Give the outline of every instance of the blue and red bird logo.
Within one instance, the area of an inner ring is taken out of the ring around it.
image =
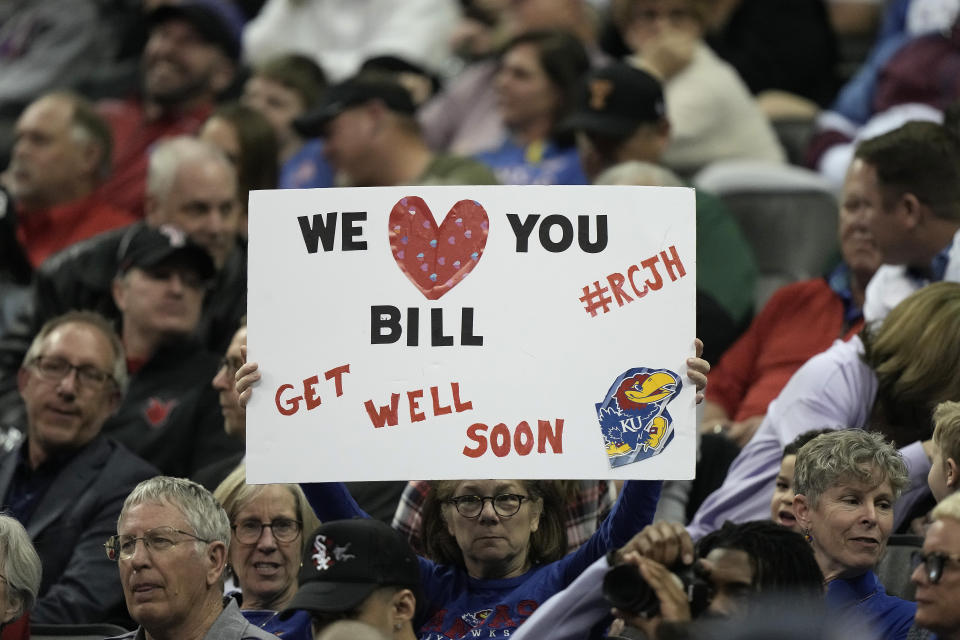
[[[620,375],[609,390],[603,402],[595,405],[603,436],[605,448],[611,467],[621,466],[649,458],[660,453],[673,438],[672,418],[665,408],[680,392],[682,384],[678,374],[666,369],[633,368]]]

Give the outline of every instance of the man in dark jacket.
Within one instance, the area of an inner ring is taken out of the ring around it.
[[[122,313],[120,334],[124,346],[130,383],[119,409],[104,425],[103,431],[167,474],[180,477],[192,475],[197,469],[239,452],[243,445],[225,433],[215,390],[208,384],[218,367],[219,355],[202,347],[194,336],[206,287],[215,272],[210,255],[178,229],[166,225],[158,228],[143,227],[130,240],[120,260],[120,270],[113,284],[113,299]]]
[[[102,542],[114,531],[124,498],[137,483],[158,473],[155,469],[122,446],[100,434],[103,423],[119,404],[127,379],[122,344],[107,320],[90,312],[72,312],[49,321],[34,338],[16,378],[27,412],[26,438],[0,455],[0,494],[3,508],[23,523],[43,562],[43,576],[38,601],[30,617],[37,623],[75,623],[94,622],[125,616],[122,593],[113,564],[102,554]]]

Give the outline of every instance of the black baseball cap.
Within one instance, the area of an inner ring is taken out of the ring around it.
[[[190,23],[207,42],[217,46],[233,61],[239,60],[241,51],[241,38],[245,21],[241,12],[230,0],[182,0],[178,2],[161,5],[148,14],[148,24],[150,29],[159,24],[171,19],[182,19]]]
[[[290,618],[296,610],[305,610],[312,613],[340,613],[354,610],[376,589],[387,585],[408,588],[418,595],[420,580],[419,561],[407,542],[390,527],[381,521],[365,518],[349,520],[328,521],[311,533],[308,546],[303,555],[299,576],[299,589],[289,604],[280,614],[280,619]]]
[[[616,137],[629,136],[640,124],[660,122],[665,117],[666,111],[661,83],[650,73],[624,63],[617,62],[588,74],[579,88],[573,114],[562,125],[563,129]]]
[[[132,267],[147,269],[172,260],[178,260],[193,267],[202,280],[210,280],[217,274],[211,257],[206,250],[189,239],[183,231],[167,224],[156,229],[145,225],[130,237],[128,242],[120,246],[120,273],[125,273]]]
[[[328,122],[349,108],[375,100],[381,100],[391,111],[407,115],[414,115],[416,108],[408,90],[395,81],[377,75],[376,77],[355,77],[328,88],[317,107],[309,112],[295,119],[293,125],[295,130],[304,137],[316,137],[322,135],[324,127]]]

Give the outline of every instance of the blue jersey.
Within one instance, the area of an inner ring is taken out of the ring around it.
[[[502,579],[480,579],[469,576],[464,568],[447,565],[440,565],[420,557],[422,591],[424,598],[425,621],[419,629],[420,640],[454,640],[460,638],[506,638],[547,599],[568,586],[583,570],[608,551],[623,546],[633,535],[652,522],[662,483],[658,481],[628,481],[609,515],[593,535],[576,551],[555,562],[535,566],[521,576]],[[309,501],[321,521],[366,516],[342,484],[316,483],[302,485]]]
[[[836,579],[828,583],[825,601],[829,608],[842,612],[853,611],[864,618],[881,637],[890,640],[905,640],[914,618],[917,606],[915,602],[910,602],[887,594],[872,570],[860,576],[844,579]]]
[[[314,139],[306,142],[280,169],[279,188],[284,189],[307,188],[322,188],[334,186],[334,171],[324,158],[322,141]]]
[[[584,185],[589,183],[583,171],[577,151],[574,147],[558,148],[548,142],[538,142],[522,147],[508,139],[499,148],[478,154],[475,158],[490,168],[496,176],[499,183],[505,185]]]

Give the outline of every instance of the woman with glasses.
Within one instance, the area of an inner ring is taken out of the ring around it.
[[[213,492],[224,508],[230,521],[232,533],[229,547],[228,564],[240,593],[240,609],[247,620],[265,630],[285,638],[308,640],[312,639],[309,615],[304,612],[282,621],[276,614],[287,606],[298,588],[298,572],[302,551],[306,548],[304,531],[314,531],[319,523],[299,486],[291,484],[246,485],[245,465],[241,464]]]
[[[893,505],[908,482],[907,467],[898,451],[879,434],[850,428],[821,435],[801,447],[797,454],[794,482],[795,495],[793,505],[797,522],[810,544],[825,579],[827,606],[838,612],[852,611],[866,620],[881,638],[905,640],[913,621],[917,605],[887,594],[872,570],[882,556],[894,525]]]
[[[515,629],[547,599],[570,584],[585,568],[609,551],[625,544],[632,535],[651,522],[660,492],[660,481],[627,481],[609,516],[578,550],[566,556],[565,508],[553,482],[529,480],[462,480],[433,483],[424,508],[424,544],[429,558],[420,557],[421,581],[426,607],[418,633],[421,638],[509,637],[503,631]],[[312,506],[323,521],[365,516],[342,483],[314,483],[302,485]]]

